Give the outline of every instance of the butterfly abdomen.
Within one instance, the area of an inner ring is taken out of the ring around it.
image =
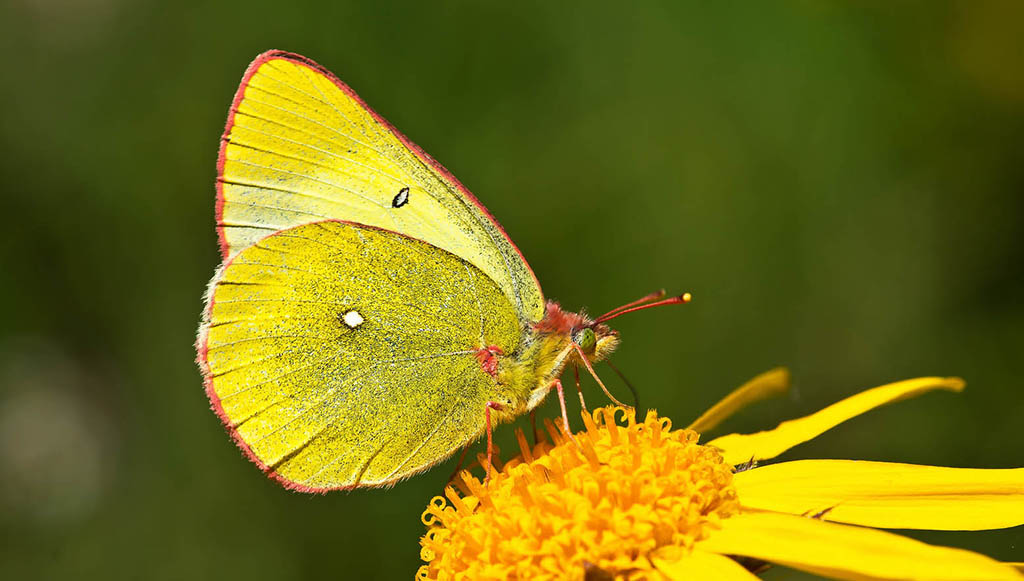
[[[512,407],[520,414],[532,409],[541,402],[549,389],[553,380],[560,375],[572,351],[570,335],[563,333],[541,333],[531,330],[524,335],[521,349],[516,353],[500,357],[496,379],[499,386],[508,393],[513,401]]]

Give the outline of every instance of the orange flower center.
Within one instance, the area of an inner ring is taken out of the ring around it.
[[[588,571],[616,574],[652,570],[648,554],[665,545],[689,547],[710,534],[720,520],[736,514],[740,507],[732,483],[732,467],[723,461],[716,449],[697,444],[699,435],[691,430],[671,430],[671,421],[650,411],[643,422],[636,422],[633,411],[611,406],[583,416],[586,428],[572,439],[544,420],[554,443],[542,442],[531,448],[520,430],[516,433],[522,453],[494,473],[486,484],[463,471],[460,494],[450,486],[443,497],[434,497],[422,517],[429,530],[421,541],[421,557],[429,563],[418,570],[418,579],[481,578],[529,578],[548,575],[581,577]]]

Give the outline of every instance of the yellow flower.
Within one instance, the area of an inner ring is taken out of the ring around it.
[[[687,428],[673,430],[671,421],[651,411],[639,422],[631,410],[610,406],[582,416],[586,427],[573,438],[545,419],[551,441],[529,446],[521,431],[516,431],[521,454],[494,471],[486,484],[462,471],[459,492],[448,486],[443,497],[434,497],[422,518],[429,529],[421,541],[424,564],[417,573],[417,579],[621,579],[756,580],[755,572],[770,562],[837,579],[934,579],[953,580],[1024,579],[1016,567],[970,551],[930,545],[869,527],[914,529],[977,530],[1024,525],[1024,469],[982,470],[843,460],[800,460],[756,467],[756,461],[770,459],[850,418],[879,406],[935,389],[962,390],[959,378],[919,378],[882,386],[850,397],[807,417],[783,423],[773,430],[748,435],[732,434],[699,445],[698,436],[747,403],[786,390],[789,375],[782,369],[765,373],[734,392]]]

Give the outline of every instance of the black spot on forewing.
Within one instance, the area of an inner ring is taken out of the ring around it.
[[[392,208],[399,208],[408,203],[409,197],[409,187],[404,187],[395,195],[392,201]]]

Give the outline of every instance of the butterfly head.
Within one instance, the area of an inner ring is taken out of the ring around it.
[[[665,291],[661,290],[645,296],[635,301],[625,304],[602,315],[593,320],[585,319],[586,324],[572,330],[572,340],[582,351],[590,361],[600,361],[606,358],[617,347],[619,340],[618,332],[608,327],[605,322],[626,313],[658,306],[688,303],[691,299],[690,293],[685,293],[681,295],[665,298]]]
[[[536,340],[531,342],[531,355],[525,358],[529,371],[524,374],[535,379],[529,381],[534,387],[526,403],[526,409],[532,409],[542,401],[551,388],[551,380],[558,377],[566,365],[581,366],[591,373],[607,396],[616,404],[623,405],[611,395],[595,372],[592,363],[606,360],[616,348],[620,340],[619,333],[604,322],[625,313],[650,307],[689,302],[690,293],[666,299],[662,290],[617,308],[595,319],[584,314],[565,311],[556,302],[550,301],[546,304],[545,316],[533,326]],[[543,370],[541,383],[536,382],[537,369]],[[621,376],[620,372],[612,366],[613,370]]]
[[[591,362],[603,361],[617,348],[619,341],[619,335],[617,331],[601,323],[589,322],[588,324],[572,329],[570,335],[573,342]]]
[[[626,313],[658,306],[686,303],[692,299],[689,293],[667,298],[663,290],[648,295],[637,300],[621,306],[593,319],[581,313],[573,313],[565,311],[555,302],[548,302],[544,319],[535,325],[535,329],[544,334],[552,333],[570,339],[576,358],[585,357],[588,362],[604,361],[616,348],[620,340],[618,331],[609,327],[605,322]]]

